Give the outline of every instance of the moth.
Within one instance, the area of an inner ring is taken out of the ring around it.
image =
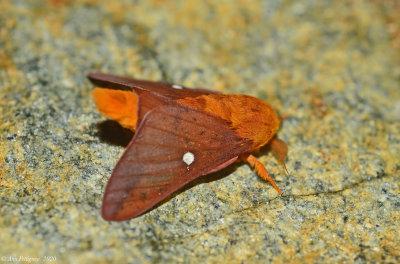
[[[287,145],[275,135],[280,126],[280,118],[272,107],[260,99],[246,95],[222,94],[202,88],[190,89],[180,85],[140,80],[97,72],[88,74],[89,80],[97,87],[92,91],[96,105],[101,113],[116,121],[122,126],[136,132],[115,167],[105,189],[102,204],[102,216],[105,220],[116,221],[128,220],[146,212],[189,182],[201,176],[218,171],[238,160],[247,161],[256,171],[261,178],[269,182],[281,195],[282,192],[272,179],[264,166],[251,153],[268,144],[276,155],[283,163],[287,153]]]

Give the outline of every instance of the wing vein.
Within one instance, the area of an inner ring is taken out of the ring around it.
[[[169,183],[165,183],[167,184],[154,185],[142,186],[136,186],[136,185],[132,188],[130,189],[146,189],[153,188],[164,187],[169,185]],[[113,193],[120,192],[127,189],[126,188],[126,187],[122,188],[108,190],[109,193]]]
[[[171,148],[176,149],[187,150],[187,148],[175,145],[160,144],[156,143],[144,142],[139,141],[135,141],[135,144],[145,145],[159,147]],[[217,150],[221,148],[219,147],[208,147],[208,148],[203,150],[203,151],[212,150]]]
[[[157,171],[147,172],[141,173],[137,173],[118,175],[113,174],[116,178],[120,179],[134,177],[152,176],[159,175],[168,175],[179,170],[179,169],[183,169],[182,167],[178,167],[178,166],[173,169]]]
[[[147,164],[157,162],[161,164],[162,163],[166,163],[170,162],[175,161],[182,158],[182,157],[181,153],[179,156],[171,156],[165,155],[152,157],[139,159],[136,158],[132,160],[130,159],[126,159],[126,161],[141,164]]]
[[[189,140],[191,142],[198,143],[200,145],[204,145],[204,141],[202,142],[203,141],[194,140],[193,137],[190,137],[186,136],[173,132],[173,131],[162,128],[160,128],[147,124],[147,127],[157,130],[159,130],[172,135]]]
[[[194,125],[202,127],[208,129],[215,130],[215,127],[211,126],[208,126],[202,123],[199,123],[185,118],[179,117],[179,119],[184,121],[187,122],[194,124]],[[162,108],[156,110],[161,111],[163,115],[169,116],[174,118],[175,119],[176,119],[176,115],[170,113],[162,110]],[[226,122],[228,122],[218,117],[211,115],[210,114],[210,118],[217,118],[222,120],[220,121]],[[201,112],[204,114],[205,114],[205,112]],[[195,109],[190,109],[193,110]]]

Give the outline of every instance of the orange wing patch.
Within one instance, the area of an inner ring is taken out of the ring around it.
[[[137,120],[137,113],[138,97],[135,93],[131,91],[117,90],[102,88],[95,88],[92,92],[96,104],[100,112],[104,115],[118,122],[121,126],[129,129],[135,132]]]

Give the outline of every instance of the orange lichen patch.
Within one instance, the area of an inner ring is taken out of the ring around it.
[[[252,150],[258,149],[267,143],[274,135],[279,128],[280,124],[279,118],[276,112],[271,106],[259,99],[245,95],[228,95],[214,94],[210,95],[204,95],[197,97],[186,98],[177,100],[190,107],[203,110],[211,114],[219,117],[229,122],[240,138],[247,138],[253,141],[253,146]]]
[[[6,170],[6,165],[5,158],[7,154],[7,150],[5,145],[4,143],[0,143],[0,186],[8,187],[12,186],[12,183],[4,179],[7,174],[9,171]]]
[[[8,181],[4,180],[0,180],[0,186],[4,187],[9,188],[13,187],[14,185],[11,181],[7,180]]]
[[[395,0],[376,0],[373,2],[376,2],[379,6],[379,8],[383,11],[384,15],[388,28],[388,33],[390,34],[391,38],[392,46],[396,49],[400,48],[400,18],[398,14],[399,14],[400,10],[400,2]]]
[[[4,51],[0,50],[0,68],[8,69],[9,68],[14,68],[14,65],[10,58],[8,57]]]
[[[51,5],[58,7],[62,7],[77,3],[84,4],[89,4],[95,5],[93,4],[98,4],[99,1],[97,0],[83,0],[79,1],[73,0],[47,0],[49,1]]]
[[[312,109],[312,113],[318,116],[319,117],[324,117],[328,112],[327,106],[323,100],[322,95],[318,92],[318,88],[314,88],[312,91],[311,102]]]
[[[92,92],[96,104],[99,110],[103,115],[107,116],[116,121],[123,127],[127,128],[133,131],[136,129],[137,115],[137,110],[138,98],[136,94],[130,91],[115,90],[102,88],[95,88]]]
[[[75,1],[73,0],[49,0],[50,4],[56,6],[64,6],[72,4]]]

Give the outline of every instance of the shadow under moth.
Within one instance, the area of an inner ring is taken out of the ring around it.
[[[268,144],[274,153],[283,164],[287,153],[287,145],[275,135],[280,126],[280,118],[271,106],[259,99],[246,95],[222,94],[206,89],[190,89],[179,85],[141,80],[101,73],[89,73],[88,78],[97,88],[92,91],[96,105],[101,113],[118,122],[121,126],[136,132],[116,165],[107,184],[102,201],[102,216],[105,220],[116,221],[128,220],[146,212],[189,182],[201,176],[218,171],[238,160],[247,161],[256,171],[261,178],[269,182],[281,195],[282,192],[272,179],[264,166],[251,153]]]

